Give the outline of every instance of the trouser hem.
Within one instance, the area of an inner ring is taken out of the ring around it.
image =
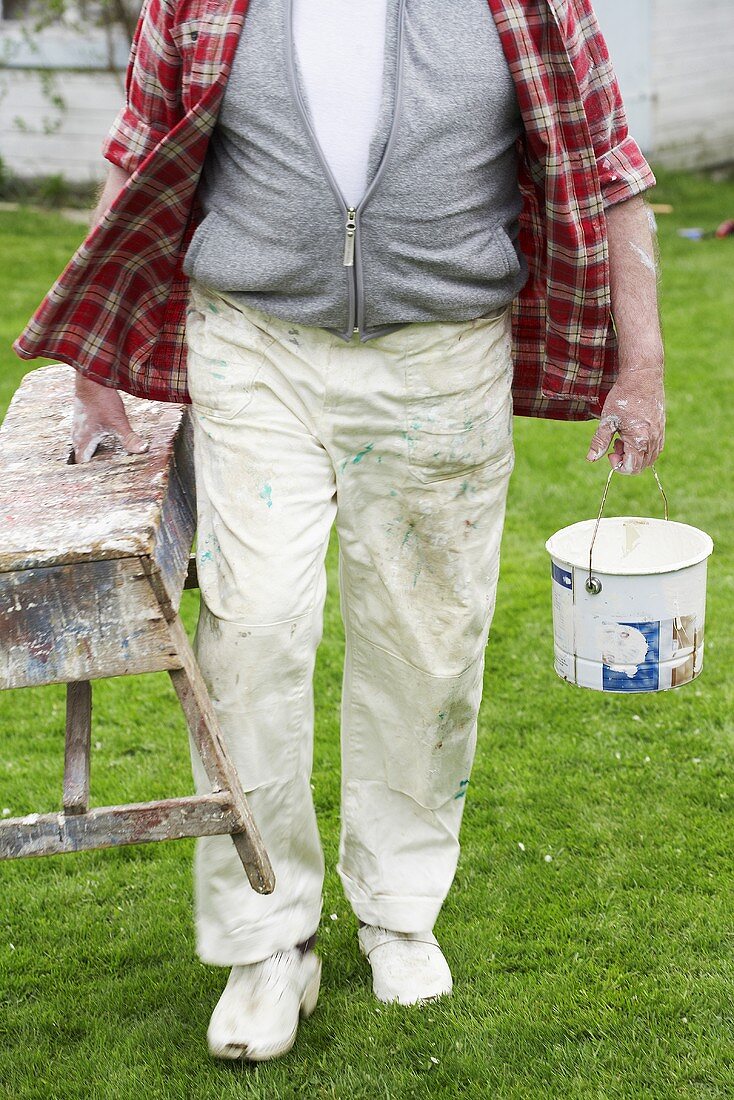
[[[308,950],[315,943],[319,918],[304,924],[281,927],[277,934],[272,930],[254,935],[243,930],[240,935],[225,938],[215,937],[208,937],[197,942],[196,955],[201,962],[207,965],[229,967],[239,965],[248,965],[262,961],[278,951],[286,951],[305,944]]]
[[[387,928],[392,931],[407,933],[432,930],[442,907],[444,898],[418,897],[393,897],[361,898],[349,897],[350,903],[357,919],[365,924]]]

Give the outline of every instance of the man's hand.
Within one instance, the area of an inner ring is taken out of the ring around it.
[[[132,429],[126,414],[120,393],[116,390],[94,382],[77,372],[76,377],[71,431],[75,462],[82,463],[89,461],[103,437],[109,433],[117,436],[128,453],[142,453],[148,449],[148,443]]]
[[[625,370],[610,391],[603,407],[599,428],[593,437],[587,457],[588,461],[596,461],[608,451],[614,435],[619,434],[608,457],[612,467],[626,474],[636,474],[655,462],[664,445],[665,427],[665,404],[662,366],[639,366]]]

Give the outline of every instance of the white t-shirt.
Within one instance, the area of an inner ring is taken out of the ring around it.
[[[293,0],[293,36],[303,83],[317,138],[326,159],[349,205],[356,206],[366,189],[369,146],[377,122],[382,90],[386,21],[388,0]]]

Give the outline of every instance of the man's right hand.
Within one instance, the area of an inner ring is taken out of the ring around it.
[[[115,389],[96,383],[77,372],[76,376],[71,433],[75,463],[83,463],[89,461],[104,436],[110,434],[117,436],[127,453],[144,453],[150,444],[132,429],[126,414],[120,393]]]

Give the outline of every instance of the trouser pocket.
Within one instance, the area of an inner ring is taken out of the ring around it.
[[[265,354],[276,338],[252,320],[252,311],[242,312],[216,293],[198,283],[191,282],[186,319],[187,365],[187,386],[194,410],[212,419],[229,421],[240,415],[252,400],[254,387],[265,361]]]
[[[511,320],[509,308],[498,317],[482,318],[456,325],[438,325],[434,337],[407,353],[405,358],[406,420],[404,433],[408,450],[408,463],[412,474],[420,481],[427,483],[459,476],[492,464],[503,464],[512,449],[512,376]]]

